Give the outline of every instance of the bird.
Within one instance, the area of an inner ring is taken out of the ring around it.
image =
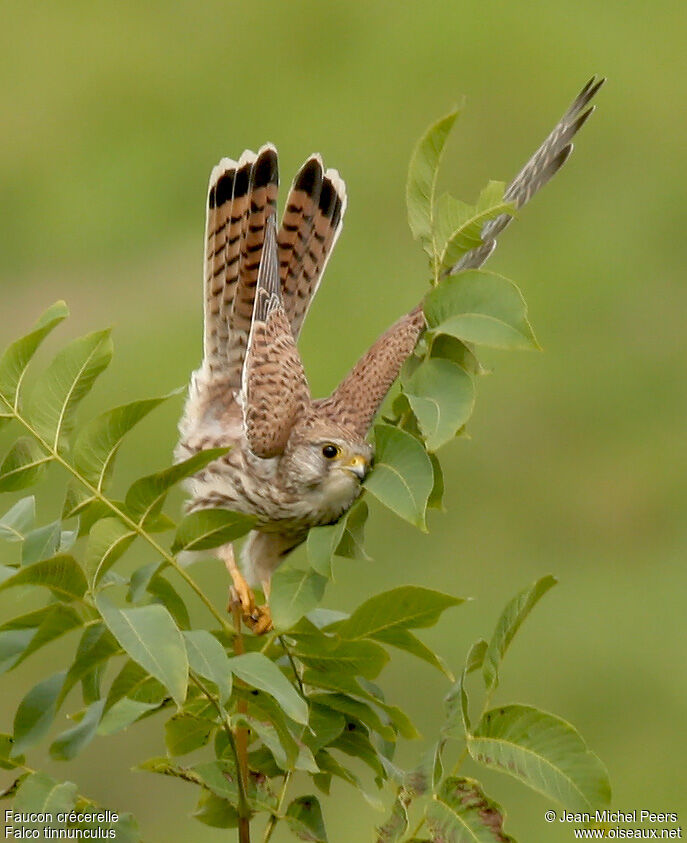
[[[276,147],[268,142],[256,152],[245,150],[237,161],[224,157],[211,171],[206,206],[204,281],[204,331],[202,364],[192,373],[174,456],[178,463],[207,448],[228,447],[228,451],[190,478],[188,511],[219,507],[252,515],[257,519],[243,546],[239,564],[231,542],[215,550],[232,578],[234,598],[248,626],[257,634],[272,628],[269,607],[257,605],[252,589],[260,587],[268,599],[272,574],[313,527],[335,523],[353,504],[373,463],[373,448],[366,438],[381,404],[426,326],[422,301],[382,334],[327,398],[313,399],[296,343],[342,228],[347,202],[346,186],[336,169],[326,168],[319,153],[308,156],[289,189],[281,222],[277,223],[278,159]],[[596,108],[588,104],[605,80],[592,78],[504,193],[504,199],[520,209],[561,168],[573,150],[572,138]],[[465,254],[447,275],[481,266],[496,248],[496,238],[513,218],[505,212],[483,225],[480,245]]]

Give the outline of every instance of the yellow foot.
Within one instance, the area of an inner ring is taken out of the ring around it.
[[[248,617],[244,612],[244,620],[255,635],[262,635],[272,630],[273,626],[270,610],[266,604],[262,606],[254,606],[253,610]]]
[[[254,595],[235,561],[232,546],[228,544],[224,550],[224,561],[232,579],[231,596],[228,611],[232,611],[234,606],[239,606],[244,622],[257,636],[272,630],[272,620],[268,606],[257,606]]]
[[[232,592],[230,604],[228,608],[230,612],[233,605],[238,605],[244,622],[249,629],[256,635],[261,635],[271,631],[273,627],[270,610],[267,605],[257,606],[252,590],[244,582],[245,588],[237,589],[235,584],[231,590]]]

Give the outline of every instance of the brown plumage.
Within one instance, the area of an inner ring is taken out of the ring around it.
[[[335,170],[325,170],[318,154],[307,159],[292,184],[279,230],[276,223],[278,172],[276,149],[268,143],[256,154],[246,150],[237,162],[224,158],[212,171],[208,194],[205,247],[204,356],[201,367],[193,374],[175,455],[181,460],[204,448],[231,445],[231,451],[195,476],[190,483],[192,509],[218,506],[255,515],[258,520],[244,547],[243,568],[248,579],[268,590],[271,574],[289,551],[303,541],[310,527],[335,522],[353,504],[372,459],[372,449],[365,439],[379,407],[426,325],[421,304],[390,327],[372,346],[328,398],[312,400],[296,341],[341,228],[346,205],[345,185]],[[571,139],[593,110],[585,108],[602,83],[591,80],[505,193],[519,208],[555,174],[571,152]],[[495,238],[512,219],[505,213],[483,226],[482,244],[465,255],[450,272],[481,266],[495,246]],[[234,560],[231,544],[218,550],[230,571],[247,616],[257,617],[251,594]],[[264,629],[267,622],[261,617],[257,628]]]

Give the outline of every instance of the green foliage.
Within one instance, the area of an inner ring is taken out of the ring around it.
[[[528,706],[511,705],[485,712],[474,732],[467,737],[468,750],[473,758],[486,766],[493,767],[514,776],[522,782],[573,810],[591,811],[610,802],[610,791],[605,770],[597,757],[588,751],[582,739],[572,726],[560,718]]]
[[[475,780],[462,777],[450,777],[445,780],[427,812],[427,824],[432,837],[441,840],[450,840],[458,843],[513,843],[513,838],[503,832],[503,811],[497,803],[485,796],[479,783]]]
[[[13,774],[7,791],[17,810],[74,810],[79,818],[68,827],[93,828],[84,815],[95,806],[70,782],[56,780],[28,766],[26,753],[50,735],[49,754],[56,761],[70,761],[92,741],[104,742],[144,718],[159,733],[162,756],[142,761],[138,769],[176,778],[197,792],[196,819],[214,828],[236,829],[260,814],[267,815],[266,842],[280,821],[300,840],[327,841],[323,809],[313,789],[327,795],[338,778],[379,808],[377,788],[396,791],[389,818],[377,829],[379,842],[429,840],[512,841],[504,829],[504,813],[476,780],[458,773],[463,759],[503,772],[571,809],[604,806],[610,797],[606,772],[570,724],[523,704],[489,708],[507,650],[528,613],[555,581],[546,576],[516,596],[504,610],[489,641],[480,639],[469,651],[462,671],[448,664],[417,635],[464,601],[422,586],[400,586],[368,598],[348,616],[319,606],[340,559],[365,559],[364,532],[370,498],[425,532],[429,509],[442,509],[443,475],[436,451],[464,431],[474,407],[476,378],[485,371],[477,357],[478,347],[537,348],[521,294],[507,278],[476,270],[450,274],[461,257],[480,244],[484,222],[514,210],[503,199],[503,184],[489,183],[473,207],[437,193],[439,162],[457,112],[430,127],[412,156],[407,189],[409,226],[431,259],[432,287],[424,302],[428,328],[402,373],[402,387],[389,416],[375,428],[376,461],[359,500],[339,522],[309,531],[302,568],[291,559],[278,568],[272,580],[269,603],[275,628],[262,638],[236,629],[219,598],[217,604],[196,584],[192,566],[197,554],[239,540],[255,526],[255,518],[223,509],[195,511],[180,518],[164,511],[169,492],[229,449],[208,450],[145,477],[130,479],[123,501],[108,496],[118,453],[133,428],[170,396],[132,401],[77,426],[77,408],[111,360],[112,346],[107,329],[72,341],[53,358],[27,395],[23,376],[40,343],[68,314],[59,302],[0,357],[0,425],[14,425],[17,435],[0,464],[0,493],[35,486],[53,463],[67,480],[61,516],[37,523],[34,496],[15,500],[0,517],[0,589],[34,601],[0,626],[0,672],[9,671],[59,638],[59,671],[27,690],[17,709],[12,736],[0,735],[0,766]],[[392,654],[399,651],[440,671],[449,681],[443,726],[415,768],[403,771],[393,762],[398,741],[420,738],[412,719],[380,688]],[[472,718],[467,683],[479,671],[483,682],[483,709]],[[132,842],[141,839],[134,820],[125,814],[116,825],[117,838]],[[59,735],[50,734],[58,711],[69,703],[73,724]],[[462,749],[451,771],[448,760],[456,745]],[[287,793],[296,772],[300,794]]]

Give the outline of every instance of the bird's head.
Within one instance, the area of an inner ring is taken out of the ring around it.
[[[372,463],[373,451],[369,443],[350,430],[327,419],[317,419],[312,417],[295,426],[282,459],[282,468],[294,482],[304,490],[315,490],[326,499],[336,499],[349,497],[349,504],[353,500]]]

